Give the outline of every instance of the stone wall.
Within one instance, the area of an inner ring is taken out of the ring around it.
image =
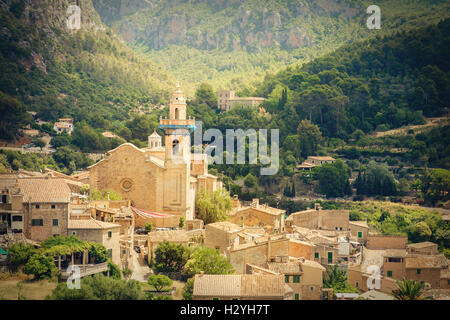
[[[367,237],[367,241],[366,245],[367,249],[406,249],[407,241],[407,237],[405,236],[398,236],[392,235],[394,236],[386,235],[373,235],[369,234]]]
[[[43,241],[54,235],[63,235],[67,234],[68,219],[69,213],[69,203],[62,204],[38,203],[24,203],[24,232],[27,238],[36,241]],[[43,219],[43,226],[32,226],[32,219]],[[54,219],[58,220],[58,226],[53,226],[53,221]],[[35,207],[39,205],[39,208]]]
[[[240,274],[246,273],[244,267],[246,263],[253,264],[258,266],[264,265],[269,259],[269,257],[280,256],[289,256],[289,239],[280,239],[278,240],[270,240],[270,246],[268,241],[249,246],[245,246],[242,248],[228,250],[230,251],[227,254],[228,260],[233,266],[235,273]]]

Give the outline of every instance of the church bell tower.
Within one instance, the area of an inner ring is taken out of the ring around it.
[[[190,179],[191,145],[190,140],[190,135],[195,128],[195,119],[186,119],[186,102],[182,91],[178,83],[171,99],[169,107],[169,118],[161,118],[159,128],[163,130],[165,134],[165,149],[164,198],[164,209],[167,211],[174,211],[183,216],[188,220],[193,219],[194,208],[192,206]]]

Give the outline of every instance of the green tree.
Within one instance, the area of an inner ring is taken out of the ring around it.
[[[195,96],[195,103],[198,105],[204,103],[210,107],[211,108],[216,108],[217,106],[217,97],[214,90],[211,85],[204,83],[202,83],[196,91]]]
[[[196,274],[198,274],[202,271],[206,274],[230,274],[234,272],[232,265],[228,262],[226,258],[219,253],[218,251],[211,248],[205,247],[197,247],[191,255],[185,266],[184,265],[183,273],[185,276],[192,277]]]
[[[447,202],[450,198],[449,189],[450,191],[450,170],[442,169],[434,169],[432,170],[427,170],[424,174],[421,179],[421,189],[425,199],[428,203],[435,204],[439,201]]]
[[[193,291],[194,283],[194,278],[189,278],[186,282],[185,286],[184,286],[182,295],[184,300],[192,300]]]
[[[107,261],[109,254],[109,253],[105,246],[99,243],[91,243],[88,252],[90,257],[94,257],[94,263],[99,264],[97,263],[102,263]]]
[[[42,150],[46,145],[46,143],[40,138],[34,138],[32,141],[32,142],[35,146],[40,148]]]
[[[148,284],[154,287],[157,292],[161,292],[164,289],[171,286],[173,282],[170,278],[164,275],[150,275],[147,282],[148,282]]]
[[[145,224],[145,228],[146,232],[151,232],[152,230],[152,224],[153,223],[149,222]]]
[[[324,288],[332,288],[334,292],[350,293],[354,292],[359,293],[358,289],[354,288],[355,287],[350,286],[347,280],[347,276],[345,271],[340,269],[337,265],[332,266],[328,266],[326,269],[326,273],[324,279],[323,277],[323,282]]]
[[[179,228],[183,228],[185,224],[185,218],[181,216],[179,220],[179,224],[178,226]]]
[[[54,262],[53,258],[40,254],[36,254],[32,255],[26,264],[25,263],[24,272],[25,274],[34,275],[35,279],[40,279],[46,277],[50,277],[54,276],[58,272]]]
[[[351,195],[352,193],[351,187],[349,181],[349,168],[342,160],[338,160],[333,163],[329,164],[328,163],[324,164],[316,169],[317,175],[319,182],[319,192],[323,193],[328,197],[341,197],[347,195]]]
[[[212,195],[207,191],[202,189],[197,193],[196,202],[196,213],[197,217],[203,220],[205,224],[226,220],[228,213],[232,207],[232,201],[228,191],[224,190],[216,190]]]
[[[424,284],[413,280],[402,279],[396,282],[397,289],[392,291],[392,296],[397,300],[417,300],[430,299],[424,296]]]
[[[372,160],[368,164],[366,169],[360,174],[355,182],[358,194],[372,196],[381,195],[385,196],[394,195],[397,193],[397,186],[393,175],[385,164],[378,164]]]
[[[244,180],[244,182],[245,186],[250,188],[253,187],[257,186],[258,182],[257,178],[253,175],[250,173],[248,173]]]
[[[8,254],[7,258],[8,266],[11,270],[17,270],[21,266],[25,265],[28,261],[36,252],[36,250],[33,245],[27,244],[22,242],[18,242],[11,245],[8,250]]]
[[[81,281],[81,288],[78,290],[73,290],[68,288],[66,283],[59,283],[50,296],[46,297],[47,300],[144,300],[145,297],[142,291],[141,284],[135,280],[120,280],[111,278],[100,274],[93,275],[95,276],[82,278]]]
[[[181,272],[189,257],[189,250],[185,246],[171,242],[164,241],[159,245],[155,251],[154,266],[155,270],[159,272]]]
[[[302,120],[297,128],[298,144],[298,149],[297,153],[300,157],[305,158],[311,155],[315,155],[322,140],[322,134],[318,126],[314,124],[309,120]]]

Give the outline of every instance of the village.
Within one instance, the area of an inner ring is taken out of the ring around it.
[[[169,118],[161,118],[159,128],[165,132],[164,140],[156,131],[148,137],[148,146],[142,149],[128,142],[108,152],[104,158],[77,174],[67,175],[48,168],[43,173],[21,170],[0,174],[1,201],[0,206],[0,272],[7,275],[11,258],[10,249],[20,243],[39,248],[53,249],[51,259],[57,269],[59,283],[72,279],[73,275],[68,271],[70,266],[79,268],[82,280],[98,273],[110,275],[116,267],[130,278],[146,284],[153,275],[162,274],[182,285],[190,281],[179,272],[159,272],[153,267],[161,248],[170,244],[192,250],[196,248],[209,248],[231,267],[224,273],[193,269],[190,275],[192,287],[188,293],[192,300],[394,300],[393,291],[398,289],[399,281],[412,280],[424,285],[426,294],[437,299],[448,298],[450,291],[450,265],[444,254],[439,252],[437,244],[430,242],[408,243],[408,237],[401,235],[383,235],[370,229],[367,220],[351,220],[349,210],[329,210],[316,203],[310,208],[288,214],[285,210],[269,206],[256,197],[251,201],[241,201],[237,195],[232,195],[226,218],[216,222],[205,221],[197,217],[197,205],[199,194],[214,195],[228,193],[219,177],[208,172],[207,156],[191,154],[189,135],[195,127],[195,119],[186,117],[186,102],[181,89],[178,85],[169,104]],[[57,247],[67,242],[66,238],[87,243],[101,244],[107,251],[107,259],[98,259],[98,252],[88,246],[69,252],[58,251]],[[336,160],[326,156],[311,156],[299,166],[306,170]],[[156,289],[154,294],[181,300],[181,288],[166,286],[165,290]],[[342,291],[326,284],[335,274],[345,275]],[[73,125],[69,119],[62,119],[55,128],[70,131]],[[95,189],[106,193],[106,197],[96,200],[90,197]],[[111,199],[109,191],[119,195],[121,200]],[[57,245],[48,247],[53,240]]]

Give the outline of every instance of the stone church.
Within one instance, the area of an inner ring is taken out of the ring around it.
[[[161,118],[159,128],[165,132],[165,146],[162,145],[162,137],[155,132],[148,137],[148,147],[141,149],[129,143],[123,144],[107,153],[104,159],[89,167],[89,185],[99,190],[111,189],[121,195],[123,199],[131,200],[132,205],[137,208],[157,213],[170,214],[182,216],[187,220],[194,220],[195,210],[195,199],[197,191],[203,188],[211,192],[222,188],[222,184],[217,177],[208,173],[208,163],[206,155],[196,154],[191,154],[190,134],[195,128],[195,119],[186,119],[186,103],[179,85],[178,85],[170,101],[170,109],[169,118]]]

